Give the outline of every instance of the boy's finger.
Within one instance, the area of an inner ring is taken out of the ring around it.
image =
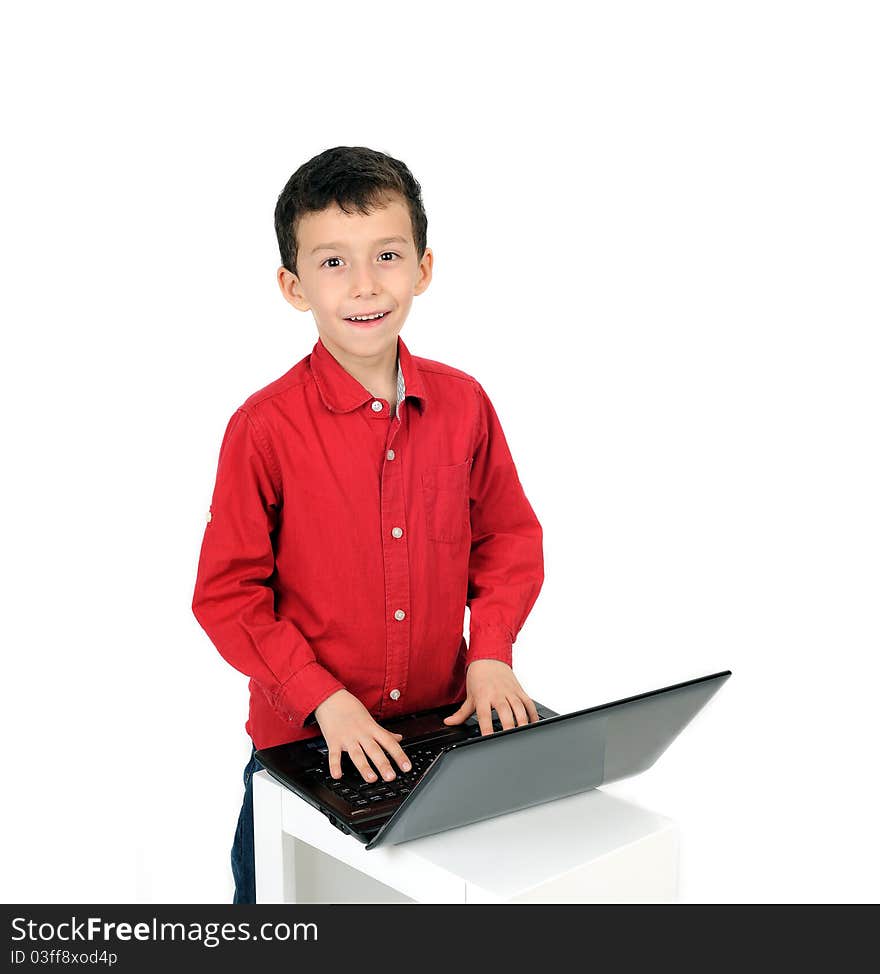
[[[457,711],[444,719],[444,723],[449,724],[457,724],[468,718],[474,711],[474,705],[468,698]]]
[[[354,745],[348,752],[351,759],[364,779],[371,782],[376,780],[376,775],[366,758],[360,745]]]
[[[386,754],[378,742],[374,740],[363,740],[362,745],[363,749],[370,759],[382,778],[386,780],[392,780],[395,776],[394,770],[391,765]]]
[[[388,751],[403,773],[411,770],[411,764],[407,754],[402,748],[395,744],[392,744]]]
[[[513,711],[517,726],[521,726],[529,722],[529,718],[525,707],[522,700],[518,697],[508,698],[508,699]]]
[[[411,770],[411,766],[410,761],[404,750],[394,740],[385,740],[380,742],[384,748],[398,765],[402,771],[406,772]],[[395,735],[400,737],[403,735]]]
[[[493,725],[491,715],[491,705],[487,702],[477,704],[477,711],[480,730],[482,736],[487,736],[493,734]]]
[[[523,701],[528,713],[530,722],[539,722],[540,718],[534,703],[530,698],[524,696]]]
[[[495,704],[495,709],[501,723],[503,730],[511,729],[515,726],[515,722],[512,709],[507,699],[503,699]]]

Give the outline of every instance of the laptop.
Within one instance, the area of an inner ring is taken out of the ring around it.
[[[383,721],[382,726],[403,736],[400,744],[413,766],[408,774],[393,765],[397,778],[366,783],[347,753],[342,752],[342,779],[330,777],[327,744],[322,736],[255,751],[256,757],[272,777],[324,814],[335,827],[365,844],[367,850],[409,841],[592,789],[647,770],[732,674],[727,670],[583,710],[560,715],[535,701],[539,721],[504,730],[493,711],[493,734],[482,736],[475,714],[458,726],[443,725],[443,719],[459,709],[461,702]]]

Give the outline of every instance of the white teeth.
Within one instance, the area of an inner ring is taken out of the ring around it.
[[[375,319],[383,317],[385,313],[380,313],[375,315],[369,316],[349,316],[349,320],[360,321],[375,320]]]

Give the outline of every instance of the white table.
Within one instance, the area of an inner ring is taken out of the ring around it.
[[[672,820],[596,789],[427,837],[368,851],[358,840],[337,830],[322,814],[261,770],[253,775],[256,889],[258,903],[516,903],[675,902],[678,882],[679,830]]]

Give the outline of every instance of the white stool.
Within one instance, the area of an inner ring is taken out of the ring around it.
[[[518,903],[675,902],[678,882],[679,832],[673,821],[596,789],[437,834],[367,851],[360,841],[337,830],[322,814],[262,770],[253,775],[256,890],[258,903]]]

